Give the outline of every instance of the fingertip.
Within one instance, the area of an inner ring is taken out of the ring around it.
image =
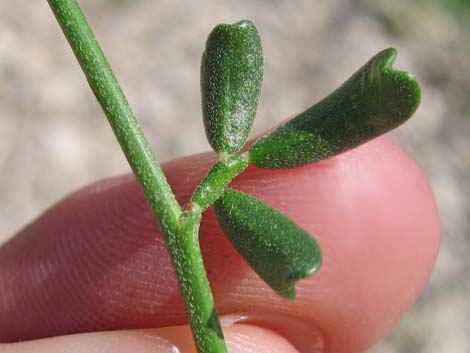
[[[326,161],[291,170],[271,171],[251,167],[233,182],[232,186],[255,196],[277,208],[317,237],[324,254],[324,264],[319,274],[297,285],[298,299],[288,303],[278,298],[241,259],[221,232],[212,211],[208,211],[201,226],[201,240],[205,261],[219,312],[223,314],[239,312],[255,313],[266,312],[301,320],[321,333],[327,350],[333,352],[360,352],[384,336],[413,304],[428,279],[437,253],[439,241],[439,224],[433,195],[425,176],[413,160],[397,146],[386,139],[377,139],[361,147]],[[0,276],[6,284],[0,306],[0,337],[7,341],[36,338],[68,333],[102,330],[154,327],[183,324],[187,320],[165,245],[142,193],[133,177],[123,177],[79,192],[52,209],[29,227],[0,254]],[[165,164],[164,170],[181,203],[187,202],[195,185],[206,173],[215,157],[212,153],[178,159]]]
[[[277,332],[264,327],[248,324],[236,324],[223,328],[224,336],[229,353],[299,353],[289,341]],[[196,353],[190,329],[186,326],[171,327],[156,329],[153,332],[166,339],[172,342],[176,342],[176,345],[181,353]]]
[[[385,138],[380,138],[360,147],[326,161],[293,170],[273,171],[252,169],[235,181],[235,187],[252,194],[277,208],[290,217],[316,237],[323,251],[324,263],[318,275],[297,284],[298,298],[285,310],[297,317],[307,318],[324,333],[326,345],[332,352],[361,352],[389,332],[415,301],[423,289],[431,273],[439,247],[439,224],[437,211],[432,191],[425,175],[413,159],[399,147]],[[254,278],[249,284],[258,289],[260,295],[257,307],[263,306],[266,297],[262,293],[263,284],[257,285]],[[256,290],[246,289],[252,299]]]
[[[114,331],[78,334],[17,343],[0,344],[0,352],[5,353],[62,353],[66,352],[81,353],[127,353],[131,352],[148,353],[196,353],[191,332],[188,326],[173,326],[164,328],[124,331]],[[277,333],[265,328],[252,325],[238,324],[224,328],[224,335],[229,353],[299,353],[288,340]]]

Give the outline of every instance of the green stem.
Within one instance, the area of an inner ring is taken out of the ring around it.
[[[248,167],[248,157],[247,152],[243,154],[234,156],[230,156],[225,159],[218,160],[211,169],[206,176],[201,182],[194,192],[191,198],[191,202],[198,205],[203,211],[215,202],[222,194],[225,188],[230,182],[235,177]]]
[[[214,304],[202,257],[198,239],[198,234],[202,211],[196,207],[192,212],[188,213],[183,216],[183,225],[180,233],[173,237],[167,238],[169,250],[177,276],[180,280],[180,285],[189,319],[197,349],[199,353],[219,353],[226,352],[225,342],[222,331]]]
[[[47,0],[86,76],[89,84],[108,119],[126,157],[143,190],[164,235],[176,271],[196,345],[199,353],[225,353],[226,349],[209,284],[204,267],[197,237],[201,213],[197,208],[188,214],[183,213],[127,101],[76,0]]]
[[[143,133],[130,107],[128,102],[86,20],[79,6],[75,0],[48,0],[49,4],[86,76],[89,84],[107,117],[112,128],[133,171],[136,175],[152,207],[154,212],[163,228],[173,228],[179,224],[181,209],[174,196],[158,163],[155,158]]]

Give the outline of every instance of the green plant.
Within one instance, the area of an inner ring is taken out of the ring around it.
[[[189,202],[184,206],[179,205],[132,112],[127,101],[78,5],[75,0],[49,0],[50,5],[85,74],[88,81],[111,125],[127,159],[145,194],[166,241],[178,279],[198,352],[203,353],[216,353],[227,352],[203,263],[198,240],[198,232],[202,214],[209,206],[214,205],[220,225],[236,249],[266,283],[284,298],[295,298],[295,282],[312,274],[320,268],[322,260],[321,251],[314,238],[288,218],[266,204],[249,195],[227,188],[231,180],[251,164],[261,168],[279,169],[296,167],[333,156],[367,141],[396,127],[411,116],[419,105],[420,93],[417,81],[408,73],[394,70],[391,66],[396,55],[394,48],[381,51],[332,94],[268,135],[258,140],[245,152],[240,152],[248,137],[255,115],[260,94],[263,70],[263,59],[260,37],[254,25],[247,20],[231,25],[219,25],[210,33],[202,59],[201,81],[204,122],[209,143],[220,157],[194,192]]]

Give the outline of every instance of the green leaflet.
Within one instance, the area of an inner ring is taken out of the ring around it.
[[[282,297],[289,299],[295,299],[295,282],[312,274],[320,268],[322,261],[321,251],[315,240],[304,230],[283,214],[257,199],[247,194],[228,188],[215,203],[215,207],[217,218],[223,230],[238,252],[267,284],[268,284]]]
[[[270,134],[257,140],[250,148],[250,160],[255,166],[271,169],[281,169],[295,167],[328,158],[366,142],[397,127],[411,117],[419,105],[420,99],[420,87],[413,75],[407,72],[394,70],[391,66],[396,56],[396,49],[390,48],[380,52],[376,55],[339,88],[321,101],[297,116]]]
[[[245,20],[231,25],[223,24],[216,26],[207,39],[205,52],[203,53],[201,65],[201,87],[203,116],[207,138],[214,151],[231,154],[239,151],[246,141],[251,130],[259,100],[263,75],[263,57],[260,36],[255,26],[249,21]]]

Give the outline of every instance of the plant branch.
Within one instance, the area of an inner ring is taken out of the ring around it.
[[[222,194],[227,185],[231,182],[231,180],[248,167],[248,155],[246,153],[240,155],[230,156],[225,159],[222,159],[215,163],[206,176],[195,190],[191,198],[192,206],[190,207],[194,207],[194,204],[198,205],[201,209],[202,212],[215,202]]]
[[[193,213],[185,213],[182,218],[183,224],[180,232],[175,236],[171,236],[167,238],[168,247],[178,279],[180,280],[180,286],[185,303],[186,311],[188,315],[197,349],[199,353],[227,353],[222,330],[219,321],[203,261],[199,243],[198,235],[202,212],[197,211]]]
[[[117,138],[128,161],[142,188],[164,235],[178,279],[197,349],[199,353],[226,353],[226,347],[203,262],[198,240],[198,232],[202,211],[183,213],[127,101],[76,0],[47,0],[86,76],[87,80],[103,110]]]
[[[133,171],[137,177],[151,206],[154,213],[157,217],[160,224],[163,228],[174,228],[178,226],[181,209],[175,198],[157,161],[130,107],[128,102],[86,20],[79,6],[75,0],[47,0],[84,72],[90,86],[108,119],[111,126]]]

